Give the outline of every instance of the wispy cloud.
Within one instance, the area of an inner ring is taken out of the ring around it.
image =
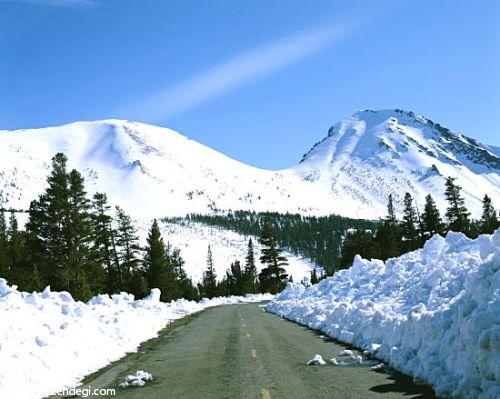
[[[332,26],[326,28],[299,32],[241,54],[207,71],[203,72],[173,86],[164,89],[148,97],[132,103],[116,112],[121,116],[152,122],[159,122],[222,95],[235,88],[270,74],[284,67],[297,62],[333,44],[341,39],[357,25],[352,22],[347,24]]]
[[[94,7],[99,5],[98,1],[92,0],[0,0],[0,3],[16,3],[32,5],[39,6],[56,7],[65,8],[75,8]]]

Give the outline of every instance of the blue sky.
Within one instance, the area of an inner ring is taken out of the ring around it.
[[[416,111],[448,127],[494,145],[500,145],[500,1],[401,1],[187,0],[0,0],[0,128],[8,129],[49,126],[80,120],[115,118],[134,119],[169,127],[242,161],[257,166],[276,169],[295,164],[309,147],[324,136],[332,123],[361,109],[401,108]]]

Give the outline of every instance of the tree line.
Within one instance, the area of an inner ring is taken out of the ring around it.
[[[462,188],[457,184],[455,178],[447,177],[445,184],[445,198],[448,205],[443,219],[432,196],[426,195],[423,212],[419,214],[414,200],[410,193],[405,193],[403,204],[403,215],[401,221],[397,218],[392,194],[388,196],[387,216],[379,222],[376,230],[356,230],[347,234],[341,248],[341,268],[349,267],[352,263],[354,256],[358,254],[367,259],[380,259],[385,260],[421,248],[427,240],[435,234],[443,235],[450,231],[460,232],[471,238],[475,238],[481,234],[490,234],[500,227],[498,216],[491,199],[488,195],[484,195],[482,206],[483,210],[481,220],[472,220],[461,192]]]
[[[336,215],[332,215],[319,217],[288,213],[284,214],[273,212],[256,212],[239,210],[241,211],[231,211],[227,213],[206,215],[200,214],[191,214],[187,216],[188,221],[198,222],[211,226],[216,226],[231,230],[247,236],[259,236],[265,223],[269,224],[273,231],[278,245],[282,248],[286,248],[292,254],[310,259],[319,267],[326,270],[328,275],[333,274],[340,262],[340,250],[345,234],[349,229],[374,231],[378,224],[374,221],[348,218]],[[186,218],[170,218],[165,221],[183,223]]]
[[[83,176],[76,170],[68,171],[66,155],[58,152],[52,160],[52,167],[47,180],[47,188],[37,199],[31,202],[27,215],[28,219],[24,230],[20,230],[14,209],[7,211],[0,205],[0,275],[23,291],[39,291],[48,285],[55,291],[69,291],[77,300],[86,300],[99,293],[118,293],[124,291],[134,294],[136,298],[141,298],[149,293],[150,288],[161,288],[161,300],[168,301],[180,298],[195,300],[199,298],[233,294],[238,295],[260,292],[277,292],[283,288],[287,277],[283,268],[287,260],[282,256],[271,227],[263,229],[261,240],[263,247],[261,261],[267,265],[261,273],[257,273],[253,243],[250,239],[244,269],[238,261],[234,261],[222,281],[218,282],[214,269],[212,252],[208,249],[207,268],[200,283],[194,284],[186,273],[180,251],[164,241],[157,219],[153,221],[148,234],[145,247],[141,247],[137,230],[130,216],[118,205],[112,210],[105,193],[95,193],[90,199],[85,189]]]

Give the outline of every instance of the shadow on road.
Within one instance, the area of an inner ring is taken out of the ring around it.
[[[416,384],[411,377],[393,370],[374,370],[374,372],[382,373],[388,375],[387,379],[393,381],[390,383],[371,387],[370,390],[374,392],[381,393],[398,392],[409,396],[413,399],[436,399],[433,389],[427,386]]]

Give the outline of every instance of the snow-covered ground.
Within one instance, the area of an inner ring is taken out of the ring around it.
[[[249,237],[232,231],[193,222],[186,222],[182,224],[172,223],[161,223],[160,226],[164,240],[181,251],[181,255],[185,261],[185,269],[188,275],[196,282],[201,281],[203,271],[207,268],[206,261],[208,245],[211,246],[216,273],[219,280],[223,278],[232,261],[239,260],[243,268],[245,259]],[[288,274],[292,276],[295,282],[300,282],[305,277],[309,278],[311,272],[314,267],[314,263],[307,259],[295,256],[284,251],[290,265],[285,268]],[[261,247],[256,237],[252,237],[256,264],[258,272],[264,267],[259,260]],[[141,229],[144,233],[146,229]]]
[[[159,302],[160,292],[156,289],[152,290],[150,296],[143,300],[134,301],[133,295],[125,294],[109,296],[105,295],[95,297],[87,303],[75,302],[67,292],[52,292],[48,289],[40,293],[23,293],[8,285],[4,279],[0,279],[0,398],[39,398],[79,384],[83,377],[122,357],[127,353],[137,350],[140,343],[156,336],[158,331],[174,320],[208,307],[217,305],[259,301],[272,299],[271,295],[251,295],[244,297],[217,298],[196,303],[184,300],[165,303]]]
[[[500,229],[493,235],[484,235],[472,241],[459,233],[450,233],[444,238],[437,235],[427,242],[423,249],[387,261],[356,259],[352,268],[338,272],[333,276],[307,289],[298,284],[291,284],[267,306],[267,310],[299,323],[324,332],[330,336],[372,352],[378,358],[387,362],[393,367],[433,386],[438,394],[460,398],[491,399],[500,397]]]

